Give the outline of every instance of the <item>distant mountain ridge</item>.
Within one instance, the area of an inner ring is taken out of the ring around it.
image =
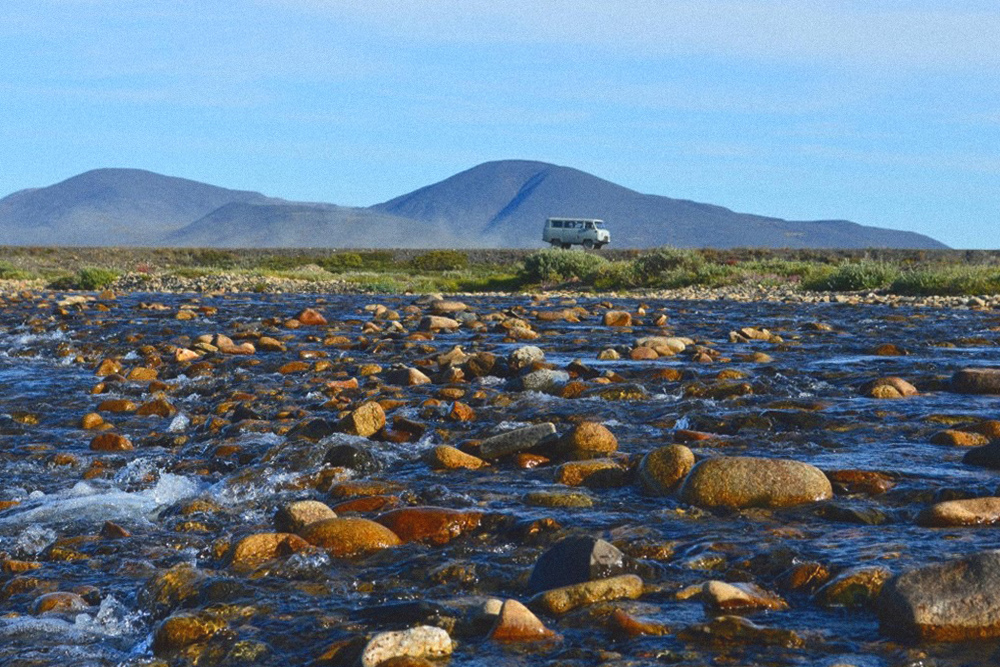
[[[96,169],[47,187],[22,190],[0,200],[0,245],[272,247],[541,247],[541,224],[547,216],[604,218],[612,234],[612,246],[641,248],[668,245],[686,247],[944,248],[948,247],[922,234],[866,226],[843,220],[797,221],[734,212],[719,206],[640,193],[575,169],[534,161],[508,160],[485,163],[407,194],[367,208],[287,201],[248,191],[238,191],[136,169]]]

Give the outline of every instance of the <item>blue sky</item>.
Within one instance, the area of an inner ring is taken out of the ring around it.
[[[97,167],[133,167],[291,199],[353,205],[372,205],[493,159],[532,159],[574,167],[642,192],[718,204],[739,211],[796,219],[841,219],[924,233],[957,248],[1000,248],[1000,4],[992,0],[684,0],[365,0],[6,0],[0,14],[0,194],[50,184]]]

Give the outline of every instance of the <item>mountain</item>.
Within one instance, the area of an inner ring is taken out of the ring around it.
[[[137,169],[98,169],[81,174],[51,186],[20,191],[0,200],[0,244],[12,245],[115,246],[158,245],[164,236],[229,203],[268,200],[263,194],[226,189],[190,180],[165,176]]]
[[[440,182],[372,207],[380,211],[417,220],[459,222],[468,234],[482,236],[485,245],[528,247],[540,245],[542,221],[549,217],[603,218],[612,234],[612,247],[638,248],[665,245],[688,247],[739,247],[744,246],[842,248],[893,247],[930,249],[948,247],[920,234],[865,226],[842,220],[799,222],[734,212],[719,206],[639,193],[575,169],[537,162],[511,160],[485,163]]]
[[[865,226],[844,220],[794,221],[735,212],[718,206],[640,193],[575,169],[533,161],[509,160],[486,163],[384,203],[364,208],[280,200],[256,192],[238,191],[134,169],[98,169],[51,186],[24,190],[0,199],[0,245],[118,245],[256,247],[540,247],[542,222],[548,217],[603,218],[612,234],[612,248],[639,248],[669,245],[693,247],[946,248],[943,244],[921,234]]]

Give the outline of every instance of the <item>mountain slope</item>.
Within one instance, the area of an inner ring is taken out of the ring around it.
[[[583,217],[604,219],[612,235],[612,245],[619,247],[647,247],[663,245],[726,247],[744,246],[853,248],[874,247],[945,248],[943,244],[920,234],[864,226],[845,221],[798,222],[734,212],[723,207],[640,193],[572,168],[527,161],[503,161],[487,163],[371,208],[387,213],[422,220],[446,221],[455,231],[481,235],[485,244],[518,247],[539,246],[542,223],[546,217]]]
[[[0,244],[29,245],[156,245],[160,238],[226,204],[234,202],[267,200],[260,193],[231,190],[185,179],[171,177],[134,169],[99,169],[84,173],[48,187],[20,191],[0,200]]]

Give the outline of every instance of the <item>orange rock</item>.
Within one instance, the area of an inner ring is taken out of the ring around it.
[[[101,415],[95,412],[86,414],[81,420],[81,428],[90,430],[98,428],[105,423]]]
[[[340,428],[343,432],[364,437],[371,437],[385,426],[386,419],[384,410],[380,404],[374,401],[368,401],[349,413],[340,423]]]
[[[636,347],[630,351],[629,355],[631,360],[656,360],[660,355],[655,350],[649,347]]]
[[[134,449],[130,440],[125,436],[115,433],[105,432],[94,437],[90,443],[90,449],[94,451],[129,451]]]
[[[303,500],[289,503],[283,506],[276,512],[274,520],[275,527],[279,532],[288,533],[296,532],[313,522],[330,518],[336,518],[337,514],[327,504],[314,500]]]
[[[620,311],[612,310],[604,313],[603,318],[603,322],[605,326],[618,327],[628,327],[632,325],[632,319],[630,314],[626,311]]]
[[[464,511],[435,507],[410,507],[393,510],[377,517],[376,521],[390,529],[404,542],[418,541],[436,545],[442,545],[463,534],[475,529],[480,525],[482,513],[474,511]]]
[[[469,406],[466,404],[455,400],[447,417],[450,421],[463,422],[470,422],[475,420],[476,416],[475,411]]]
[[[98,405],[97,410],[101,412],[109,412],[116,413],[135,412],[137,408],[136,404],[130,400],[126,399],[110,399],[103,401]]]
[[[326,318],[320,313],[314,309],[310,308],[305,308],[294,318],[304,325],[322,326],[327,324]]]
[[[461,451],[454,447],[446,445],[440,445],[429,451],[425,456],[425,460],[433,467],[447,469],[478,469],[488,465],[485,461],[479,458]]]
[[[266,562],[277,558],[287,556],[308,547],[309,543],[297,535],[288,533],[259,533],[245,537],[235,544],[230,552],[229,561],[234,568],[241,569],[253,569]]]
[[[288,374],[308,371],[310,367],[309,363],[302,361],[292,361],[281,366],[277,371],[281,374]]]
[[[33,615],[40,615],[49,612],[70,612],[83,610],[88,608],[89,606],[79,594],[68,592],[50,592],[42,595],[35,599],[32,605],[31,611]]]
[[[179,347],[174,350],[173,357],[176,362],[187,362],[199,359],[201,355],[193,350]]]
[[[121,363],[114,359],[106,358],[99,365],[94,374],[99,377],[104,377],[120,373],[122,369]]]
[[[382,495],[364,496],[351,499],[335,505],[331,508],[337,515],[348,513],[370,513],[382,511],[398,506],[401,502],[400,498],[395,495]]]
[[[496,621],[488,635],[488,639],[501,642],[526,642],[552,639],[557,635],[545,626],[537,616],[521,603],[516,600],[508,599],[503,603]]]
[[[142,416],[149,416],[170,417],[177,413],[177,409],[171,404],[163,398],[157,398],[142,405],[136,410],[136,414]]]
[[[301,536],[309,543],[327,550],[333,555],[339,557],[353,556],[399,545],[403,542],[393,531],[381,524],[367,519],[352,517],[339,517],[315,522],[302,529]]]
[[[574,426],[571,430],[561,437],[559,443],[561,447],[569,450],[593,452],[608,454],[616,451],[618,447],[617,439],[607,427],[597,422],[585,421]]]
[[[571,486],[585,485],[589,487],[599,488],[616,487],[625,485],[627,481],[627,471],[616,462],[608,459],[595,459],[583,461],[572,461],[560,465],[556,472],[555,482]]]
[[[973,447],[985,445],[989,443],[989,438],[980,433],[974,433],[951,429],[947,429],[938,432],[933,435],[930,440],[933,444],[963,447]]]

